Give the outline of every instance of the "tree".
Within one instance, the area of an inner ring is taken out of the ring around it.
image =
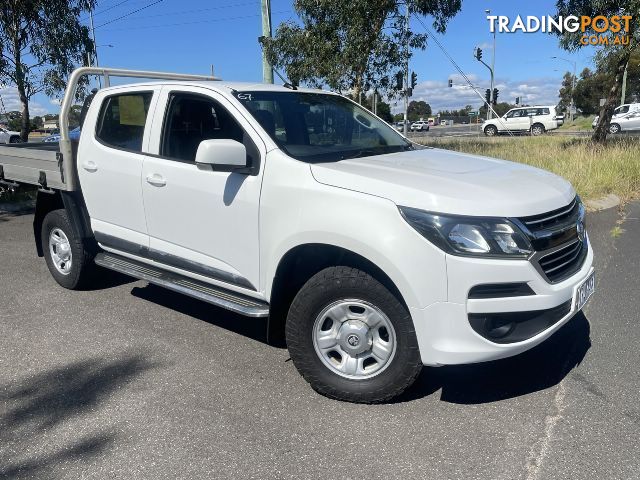
[[[422,117],[427,117],[432,114],[432,110],[430,105],[424,101],[411,101],[408,105],[408,121],[414,121],[418,120]]]
[[[441,2],[430,0],[352,0],[348,3],[341,0],[294,0],[294,7],[301,22],[288,21],[280,25],[273,38],[262,38],[261,42],[269,60],[276,68],[284,68],[287,77],[296,84],[303,82],[313,86],[327,85],[331,89],[339,91],[350,91],[357,97],[361,92],[376,88],[390,96],[398,94],[394,75],[404,70],[410,54],[405,48],[407,44],[413,49],[425,49],[427,37],[425,33],[415,33],[407,29],[404,12],[406,3],[412,13],[433,17],[435,30],[441,33],[445,31],[447,23],[461,9],[461,0],[449,0]]]
[[[391,109],[389,104],[383,101],[380,95],[377,96],[376,108],[377,116],[389,123],[393,122],[394,118],[391,113]],[[373,113],[373,95],[367,95],[363,100],[362,106],[368,109]],[[356,101],[358,99],[352,98]]]
[[[600,16],[609,17],[617,15],[634,17],[627,22],[623,22],[623,27],[629,27],[620,31],[619,35],[629,37],[627,45],[606,46],[609,72],[612,77],[611,85],[605,96],[606,100],[604,105],[600,108],[600,118],[592,137],[593,142],[605,143],[606,138],[613,111],[619,99],[623,75],[632,54],[638,46],[639,38],[639,32],[637,28],[637,17],[640,13],[640,0],[557,0],[557,15],[565,18],[569,15],[595,17]],[[569,51],[575,51],[588,44],[582,40],[591,36],[600,36],[600,25],[596,24],[596,28],[591,24],[572,32],[566,31],[558,32],[561,46]]]
[[[578,79],[574,79],[574,75],[569,72],[566,72],[563,77],[562,83],[559,92],[559,96],[560,100],[558,104],[559,109],[562,111],[568,110],[571,104],[571,100],[572,96],[575,92],[573,91],[574,87],[574,83]]]
[[[516,105],[505,102],[501,102],[493,106],[494,111],[496,112],[498,116],[502,116],[506,113],[511,109],[517,107]],[[486,117],[487,113],[487,107],[484,103],[479,110],[479,117]]]
[[[53,95],[63,90],[66,84],[66,79],[76,65],[83,62],[87,52],[93,52],[93,44],[89,36],[89,29],[80,23],[79,16],[82,12],[92,9],[95,5],[96,0],[3,0],[0,10],[0,83],[16,87],[22,107],[20,131],[23,142],[27,140],[30,123],[29,114],[29,101],[36,93],[43,92],[49,95]]]

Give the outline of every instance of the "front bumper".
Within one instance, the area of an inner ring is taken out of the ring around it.
[[[573,298],[576,287],[593,272],[593,253],[587,237],[588,252],[580,269],[568,278],[553,284],[548,282],[529,260],[501,260],[472,258],[447,255],[446,259],[448,283],[447,288],[447,301],[435,303],[423,309],[411,308],[422,359],[425,365],[439,365],[473,363],[487,361],[516,355],[537,345],[550,336],[577,313]],[[474,330],[469,320],[469,314],[490,314],[495,313],[543,311],[555,311],[556,317],[550,326],[524,340],[504,343],[489,340]],[[470,290],[479,284],[524,283],[533,291],[532,295],[491,298],[469,298]]]

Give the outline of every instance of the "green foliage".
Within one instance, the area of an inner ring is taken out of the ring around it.
[[[419,120],[422,116],[422,118],[427,117],[432,115],[432,110],[430,105],[424,101],[411,101],[408,105],[408,120],[413,122]]]
[[[404,0],[352,0],[348,3],[341,0],[294,0],[294,7],[301,22],[288,21],[279,26],[274,37],[262,41],[268,60],[277,68],[284,68],[287,77],[295,83],[304,82],[313,86],[327,85],[331,89],[339,91],[353,91],[357,96],[360,92],[376,88],[390,96],[397,94],[394,75],[403,69],[410,55],[405,50],[406,42],[413,49],[425,49],[427,35],[406,30]],[[433,17],[434,29],[439,32],[444,32],[448,21],[461,9],[461,0],[407,0],[411,13]]]
[[[501,102],[493,106],[494,111],[499,115],[497,116],[502,116],[507,113],[511,109],[519,106],[505,102]],[[487,107],[484,103],[479,110],[479,114],[481,118],[486,118],[487,112]]]
[[[66,85],[66,79],[76,65],[82,63],[86,52],[91,52],[93,47],[88,28],[80,23],[79,18],[80,14],[94,7],[97,0],[4,0],[0,8],[0,83],[16,87],[22,105],[21,136],[26,141],[30,124],[28,102],[36,94],[40,92],[53,95],[63,90]]]
[[[600,110],[600,117],[598,125],[594,132],[592,139],[597,142],[604,143],[606,139],[613,110],[618,103],[624,70],[632,54],[636,49],[640,40],[640,34],[637,23],[640,12],[640,0],[556,0],[557,16],[566,17],[570,15],[595,17],[599,16],[610,17],[616,15],[630,15],[634,17],[629,23],[629,32],[621,30],[619,34],[629,36],[629,43],[624,46],[604,46],[603,54],[606,58],[603,62],[606,66],[606,71],[610,78],[610,85],[604,96],[606,100],[605,104]],[[580,28],[575,32],[567,32],[557,33],[562,47],[569,51],[577,51],[586,45],[581,41],[584,36],[599,35],[603,33],[596,31],[591,24],[584,32]],[[603,34],[608,35],[610,31]]]
[[[569,109],[571,104],[571,100],[572,92],[574,85],[574,76],[569,71],[564,74],[559,94],[560,100],[558,106],[560,111],[565,111]]]

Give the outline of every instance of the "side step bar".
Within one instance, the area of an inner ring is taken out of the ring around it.
[[[108,253],[98,253],[94,260],[97,265],[131,276],[204,301],[237,313],[251,317],[269,317],[269,304],[234,292],[207,284],[184,276],[114,254]]]

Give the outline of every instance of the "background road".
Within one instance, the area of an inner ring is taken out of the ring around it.
[[[638,274],[640,263],[640,204],[629,206],[622,236],[615,238],[610,233],[619,217],[615,209],[588,216],[590,234],[596,251],[597,291],[586,309],[542,346],[515,358],[485,364],[424,369],[416,385],[395,403],[367,406],[336,402],[315,394],[297,373],[285,350],[264,344],[264,322],[244,318],[141,282],[104,271],[97,289],[73,293],[56,286],[42,259],[36,257],[31,236],[31,215],[0,215],[0,478],[242,479],[313,478],[372,479],[640,479],[640,408]]]

